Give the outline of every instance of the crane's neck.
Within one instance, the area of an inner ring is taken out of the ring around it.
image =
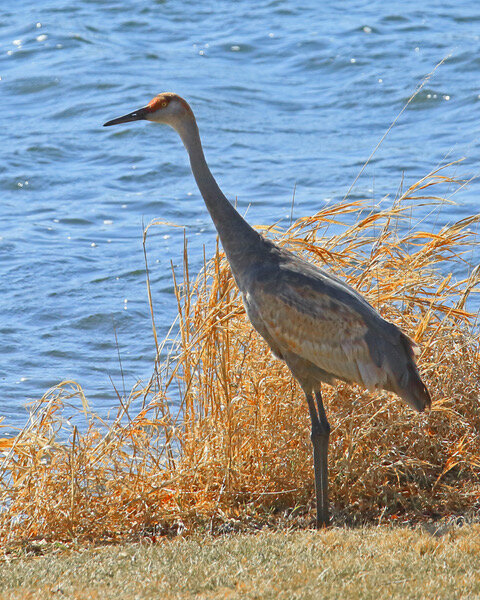
[[[240,215],[223,194],[212,174],[208,166],[204,155],[197,125],[193,114],[174,126],[181,138],[189,155],[192,172],[218,233],[234,275],[238,281],[242,268],[250,260],[250,256],[258,253],[258,247],[263,244],[264,240]]]

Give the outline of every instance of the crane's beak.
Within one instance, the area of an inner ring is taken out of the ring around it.
[[[145,120],[148,113],[151,112],[150,107],[146,106],[123,116],[116,118],[104,123],[104,126],[108,126],[120,124],[133,121],[141,120]]]

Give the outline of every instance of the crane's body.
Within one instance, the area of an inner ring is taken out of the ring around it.
[[[304,390],[311,418],[317,504],[317,527],[328,525],[328,471],[327,462],[330,427],[326,417],[321,396],[321,383],[333,384],[337,380],[359,384],[368,389],[383,389],[394,392],[419,412],[430,406],[430,396],[418,373],[415,362],[416,344],[397,327],[384,319],[359,293],[336,277],[264,238],[246,222],[222,193],[206,163],[195,118],[187,102],[175,94],[163,93],[156,97],[146,106],[134,112],[105,123],[106,126],[137,120],[147,120],[168,124],[178,132],[189,154],[192,171],[218,233],[252,325],[266,341],[275,355],[285,362]]]

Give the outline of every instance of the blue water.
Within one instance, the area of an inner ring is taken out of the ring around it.
[[[155,354],[146,290],[142,240],[143,225],[156,218],[182,226],[158,225],[151,230],[148,246],[158,334],[163,337],[177,313],[172,291],[171,260],[180,272],[184,229],[191,249],[191,270],[199,270],[204,243],[209,254],[215,245],[215,233],[189,170],[184,149],[173,131],[143,122],[105,130],[103,122],[144,105],[159,91],[175,91],[188,99],[196,113],[209,163],[223,190],[255,224],[289,223],[292,194],[296,185],[294,218],[311,214],[329,202],[341,201],[367,157],[418,84],[444,56],[451,55],[428,82],[393,129],[355,186],[352,197],[368,197],[377,202],[388,192],[393,197],[404,174],[407,185],[447,160],[468,157],[457,171],[470,177],[478,172],[480,107],[480,9],[475,2],[352,1],[321,8],[319,1],[226,2],[52,0],[43,2],[23,0],[0,4],[1,67],[0,256],[1,305],[0,412],[11,425],[25,422],[24,404],[65,378],[79,381],[96,411],[105,414],[117,402],[112,383],[128,391],[138,379],[149,379]],[[474,181],[455,197],[457,205],[444,208],[435,226],[478,211],[479,183]],[[117,354],[122,360],[124,385]]]

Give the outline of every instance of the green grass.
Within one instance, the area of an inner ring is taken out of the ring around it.
[[[153,599],[202,598],[254,599],[269,598],[288,599],[333,598],[364,599],[393,598],[464,599],[480,597],[480,525],[469,525],[440,530],[376,527],[357,529],[333,528],[325,531],[269,532],[216,537],[200,536],[164,540],[154,545],[137,544],[68,550],[48,546],[48,550],[44,556],[27,556],[28,552],[45,551],[41,544],[24,549],[20,555],[10,555],[0,567],[0,599],[68,598],[77,599]]]

